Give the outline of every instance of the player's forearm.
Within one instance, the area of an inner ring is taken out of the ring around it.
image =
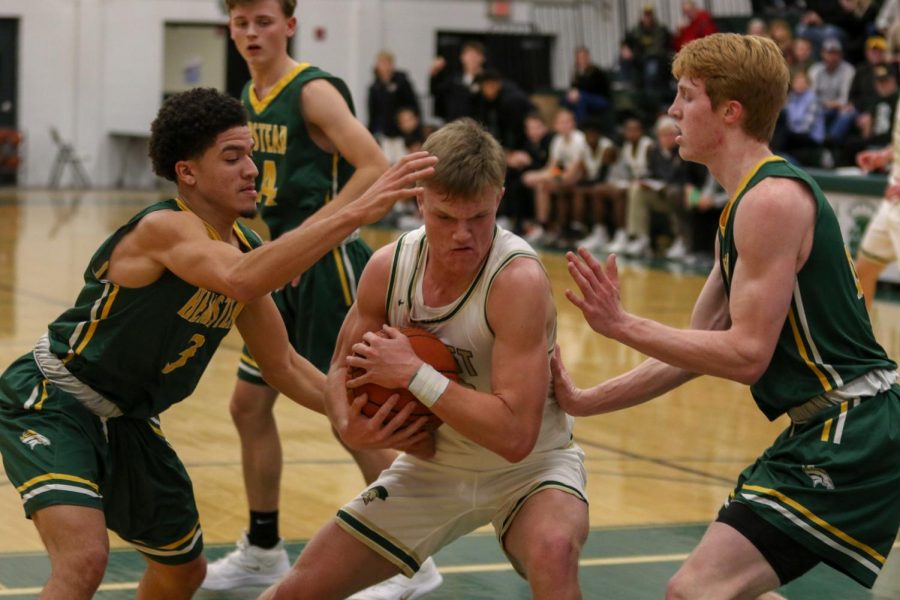
[[[472,441],[512,462],[517,462],[525,458],[532,450],[539,434],[543,403],[536,399],[540,404],[540,410],[528,411],[507,401],[503,396],[475,391],[452,382],[431,410],[448,425]],[[533,389],[547,390],[546,386]]]
[[[267,383],[297,403],[316,412],[325,413],[324,399],[326,383],[326,376],[299,355],[294,353],[286,363],[273,368],[268,368],[264,365],[260,364],[262,374]]]
[[[337,367],[333,364],[328,374],[324,399],[324,407],[325,413],[340,435],[347,424],[348,400],[345,386],[346,378],[346,368],[342,367]]]
[[[651,358],[631,370],[591,388],[583,390],[577,416],[585,416],[612,412],[638,405],[662,395],[696,377],[696,374]]]
[[[299,227],[251,252],[242,255],[234,264],[227,275],[232,297],[244,302],[251,301],[283,286],[307,270],[331,249],[338,245],[357,228],[365,224],[364,213],[348,209],[311,223],[306,221]]]
[[[389,165],[385,157],[379,153],[370,163],[357,167],[353,174],[336,196],[307,219],[304,223],[313,223],[334,214],[362,195],[387,169]]]
[[[672,366],[694,373],[717,376],[748,384],[752,384],[760,377],[767,366],[771,356],[752,336],[744,336],[732,328],[722,331],[712,331],[696,329],[683,330],[670,327],[651,320],[630,315],[611,337],[649,356]]]

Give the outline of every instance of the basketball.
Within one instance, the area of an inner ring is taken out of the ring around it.
[[[393,389],[385,388],[375,384],[369,383],[354,389],[348,389],[348,396],[351,400],[360,394],[367,393],[367,401],[361,412],[369,417],[373,416],[383,404],[394,394],[399,394],[399,399],[388,418],[393,416],[410,402],[417,405],[403,426],[408,426],[424,415],[428,417],[423,429],[429,431],[436,429],[442,424],[441,419],[432,413],[429,408],[420,403],[407,388]],[[452,381],[459,381],[457,364],[449,348],[430,332],[420,328],[398,328],[400,332],[407,336],[417,356]],[[365,370],[358,368],[351,368],[349,374],[351,378],[361,375]],[[383,331],[377,331],[378,335],[385,337]]]

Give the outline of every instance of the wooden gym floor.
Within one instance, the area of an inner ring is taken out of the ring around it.
[[[610,415],[578,419],[575,435],[587,454],[592,531],[583,555],[582,578],[585,598],[638,599],[663,597],[666,581],[690,551],[732,487],[737,474],[773,440],[786,422],[768,423],[754,405],[746,386],[705,376],[654,402]],[[115,228],[141,208],[161,197],[159,193],[110,191],[64,192],[0,190],[0,369],[28,350],[50,321],[70,305],[81,286],[83,270],[96,247]],[[162,426],[193,477],[209,558],[227,553],[245,525],[246,513],[237,436],[227,411],[241,344],[235,331],[226,340],[192,397],[162,415]],[[282,399],[276,408],[284,449],[281,531],[294,558],[307,540],[343,503],[361,490],[363,483],[354,464],[331,436],[325,419]],[[527,585],[512,571],[488,529],[459,540],[436,556],[446,581],[432,599],[528,598]],[[543,259],[553,282],[559,314],[559,340],[567,366],[582,386],[622,373],[642,360],[641,354],[593,333],[562,293],[571,284],[562,254],[547,254]],[[35,598],[50,568],[32,523],[23,518],[20,499],[0,468],[0,598]],[[627,262],[622,270],[622,297],[627,309],[681,328],[688,326],[690,310],[703,282],[703,276]],[[870,598],[868,591],[826,567],[819,567],[782,591],[791,599]],[[96,598],[132,598],[143,563],[138,554],[114,537],[107,578]],[[874,313],[877,335],[893,357],[900,358],[900,304],[878,300]],[[392,232],[373,228],[363,235],[374,247],[390,241]],[[229,595],[198,595],[207,598],[252,598],[252,590]]]

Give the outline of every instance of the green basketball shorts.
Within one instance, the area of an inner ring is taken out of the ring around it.
[[[107,526],[151,560],[167,564],[184,564],[199,556],[203,548],[202,534],[190,479],[183,465],[163,435],[158,417],[148,419],[121,417],[104,420],[84,408],[77,399],[48,383],[29,353],[17,360],[0,378],[0,450],[7,475],[22,499],[26,516],[50,506],[71,505],[95,508],[104,512]]]

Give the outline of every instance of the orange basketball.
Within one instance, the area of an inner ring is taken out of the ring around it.
[[[353,398],[363,393],[367,394],[367,402],[361,411],[367,416],[372,417],[385,401],[395,394],[399,394],[399,399],[389,418],[411,402],[417,405],[403,426],[407,426],[423,416],[429,417],[423,430],[434,430],[442,424],[441,419],[432,413],[429,408],[420,403],[406,388],[390,389],[371,383],[353,389],[348,389],[348,398]],[[452,381],[459,381],[457,364],[449,348],[431,333],[422,328],[398,328],[400,332],[407,336],[416,355]],[[363,370],[358,368],[351,368],[349,374],[351,378],[362,374]],[[378,335],[385,336],[382,331],[377,331]]]

